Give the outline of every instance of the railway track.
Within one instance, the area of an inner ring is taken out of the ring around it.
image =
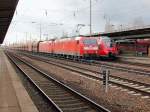
[[[80,59],[76,60],[63,58],[57,57],[50,57],[53,58],[61,60],[65,60],[77,63],[90,64],[88,65],[97,66],[95,67],[99,66],[98,67],[102,65],[104,65],[102,66],[109,69],[118,70],[119,70],[132,73],[143,75],[147,75],[150,76],[150,72],[149,70],[141,69],[134,67],[134,68],[129,66],[128,68],[128,65],[135,65],[137,64],[135,63],[133,64],[129,63],[125,63],[123,64],[127,64],[127,65],[121,66],[120,63],[108,62],[101,61],[91,60]],[[141,66],[145,66],[142,64],[138,65]],[[26,53],[20,52],[23,54],[28,54]],[[37,56],[36,54],[33,56]],[[30,55],[32,55],[31,53]],[[147,65],[146,67],[148,67]]]
[[[150,67],[150,64],[147,63],[140,63],[140,62],[136,62],[136,60],[139,58],[136,58],[136,57],[130,58],[130,57],[122,57],[122,56],[120,56],[118,57],[118,62],[124,63],[124,64],[138,65],[138,66]],[[132,59],[135,60],[135,62],[128,61],[128,59],[132,60]],[[127,59],[127,61],[125,60],[124,59]],[[122,59],[123,58],[123,59]],[[142,60],[143,60],[143,59]]]
[[[141,63],[137,62],[129,62],[131,61],[118,60],[118,63],[128,64],[133,65],[139,66],[150,67],[150,64]]]
[[[55,111],[62,112],[110,112],[110,111],[84,96],[76,91],[65,85],[59,81],[55,79],[48,74],[45,73],[29,63],[15,55],[15,56],[9,53],[7,53],[7,55],[13,62],[25,75],[39,90],[54,106],[55,107]]]
[[[143,98],[144,96],[149,98],[150,96],[150,84],[148,84],[140,82],[127,79],[115,76],[110,75],[109,82],[111,86],[114,85],[116,85],[123,88],[128,89],[131,91],[133,91],[136,93],[134,94],[140,93],[142,96]],[[95,70],[90,70],[85,68],[72,65],[68,64],[70,65],[57,61],[57,62],[50,60],[47,58],[37,56],[36,58],[34,55],[34,57],[30,55],[25,55],[27,56],[34,59],[41,60],[43,62],[45,62],[51,64],[55,66],[60,67],[64,69],[70,70],[70,71],[79,73],[85,76],[86,77],[87,77],[97,80],[103,80],[103,77],[101,72],[93,71]],[[99,74],[99,76],[96,76],[96,74]]]
[[[122,62],[121,63],[122,64],[127,64],[125,66],[121,66],[120,64],[120,62],[116,62],[115,60],[115,64],[113,61],[107,61],[103,62],[105,61],[90,60],[83,60],[85,59],[78,60],[74,60],[70,59],[72,60],[68,59],[70,60],[68,61],[79,62],[92,65],[94,66],[98,66],[102,65],[106,68],[111,69],[119,70],[128,72],[142,75],[146,75],[150,76],[150,71],[149,70],[145,70],[136,68],[138,66],[150,67],[150,64],[149,66],[144,64],[136,63]],[[128,67],[129,64],[129,66],[132,65],[137,66],[133,68],[134,67]],[[67,59],[61,58],[61,60],[65,60]]]
[[[95,61],[94,59],[93,63],[97,66],[101,64],[102,65],[106,67],[106,68],[118,70],[125,71],[133,73],[142,75],[146,75],[150,76],[150,71],[137,68],[136,68],[134,67],[135,68],[131,67],[128,67],[128,65],[136,65],[136,67],[137,67],[137,64],[135,63],[130,64],[132,63],[124,63],[126,62],[122,63],[127,65],[126,66],[122,66],[118,65],[121,63],[118,63],[114,62],[116,63],[110,62],[109,63],[107,62]],[[138,64],[139,67],[140,66],[145,66],[145,64]],[[148,67],[147,65],[146,67]]]

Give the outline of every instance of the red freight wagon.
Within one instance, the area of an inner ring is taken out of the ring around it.
[[[75,37],[73,38],[67,38],[56,40],[54,42],[54,53],[57,54],[71,56],[86,57],[92,56],[96,56],[98,49],[97,39],[93,37]]]
[[[28,42],[27,45],[27,49],[30,53],[32,50],[32,42]]]
[[[34,41],[32,44],[32,52],[37,53],[39,52],[39,43],[42,41]]]
[[[63,54],[63,46],[64,48],[62,40],[60,39],[54,41],[53,49],[53,53],[56,54]]]
[[[28,46],[26,45],[28,44],[22,44],[22,49],[20,50],[26,51]]]
[[[53,47],[52,49],[53,45],[53,41],[42,41],[44,42],[40,42],[39,45],[39,52],[44,53],[53,53]]]
[[[150,39],[137,39],[137,44],[142,45],[150,45]]]

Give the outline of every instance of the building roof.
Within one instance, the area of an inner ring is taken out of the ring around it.
[[[150,38],[150,26],[148,27],[146,27],[134,29],[121,31],[114,32],[104,33],[100,34],[103,36],[107,36],[117,39],[137,39],[146,38]]]
[[[19,0],[0,0],[0,45],[2,43],[4,39],[10,24],[14,14],[17,4]]]
[[[96,36],[94,37],[99,36],[106,36],[110,37],[114,39],[119,39],[117,40],[122,39],[139,39],[150,38],[150,26],[146,26],[146,27],[139,28],[135,28],[126,30],[118,31],[108,32],[104,32],[96,33],[92,34],[92,36]],[[89,37],[91,35],[86,35],[84,35]]]

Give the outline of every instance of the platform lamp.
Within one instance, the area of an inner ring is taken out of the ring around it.
[[[89,24],[90,28],[90,37],[92,34],[92,0],[89,0],[90,4],[90,26]],[[98,0],[94,0],[96,1]]]

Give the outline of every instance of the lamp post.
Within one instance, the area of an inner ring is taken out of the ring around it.
[[[90,0],[90,37],[92,34],[92,0]]]
[[[48,38],[48,33],[47,33],[44,34],[46,28],[48,29],[48,26],[58,26],[58,25],[61,26],[65,24],[59,23],[51,23],[48,25],[47,26],[47,27],[43,29],[42,30],[42,25],[40,21],[40,24],[38,24],[39,26],[39,32],[40,42],[42,38],[42,33],[45,35],[46,34],[47,37],[45,38]],[[33,22],[35,21],[31,22],[31,23],[35,24],[34,23],[39,23],[37,22]]]
[[[28,32],[25,32],[25,37],[26,37],[25,41],[27,41],[25,43],[27,44]]]
[[[47,26],[54,27],[59,26],[63,26],[65,24],[61,23],[51,23]],[[53,33],[56,37],[58,34],[55,35],[55,33],[57,32]],[[54,30],[56,31],[58,30]],[[54,28],[53,27],[53,29],[54,29]]]
[[[42,28],[41,21],[39,25],[40,25],[40,33],[39,34],[40,40],[41,42],[42,34]],[[33,24],[38,22],[31,22]]]
[[[40,40],[41,42],[42,30],[41,21],[40,23]]]

